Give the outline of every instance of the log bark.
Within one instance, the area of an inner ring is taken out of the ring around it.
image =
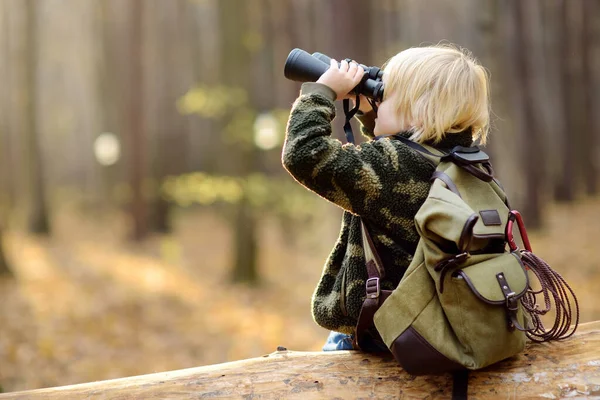
[[[283,350],[258,358],[148,375],[38,390],[1,394],[0,400],[19,399],[108,398],[112,399],[207,398],[269,398],[303,399],[310,398],[339,399],[374,398],[381,399],[413,398],[449,398],[452,391],[452,378],[449,374],[414,377],[401,370],[391,356],[381,356],[352,351],[325,352],[299,352]],[[550,398],[600,396],[600,321],[581,325],[573,337],[564,341],[530,345],[519,355],[484,369],[469,373],[468,395],[472,398]]]

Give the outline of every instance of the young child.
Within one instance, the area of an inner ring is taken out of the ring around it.
[[[300,95],[293,105],[288,123],[282,158],[283,165],[300,184],[344,209],[341,232],[326,263],[312,299],[312,311],[315,322],[332,331],[323,350],[352,349],[352,337],[365,295],[366,270],[361,232],[361,218],[367,227],[385,269],[385,277],[380,284],[382,289],[392,290],[397,286],[414,255],[419,237],[414,224],[415,215],[427,196],[434,167],[415,151],[392,136],[381,136],[397,134],[419,143],[430,144],[444,151],[457,146],[471,146],[475,139],[485,145],[489,123],[488,74],[468,52],[453,46],[437,45],[404,50],[390,59],[383,68],[384,97],[375,115],[366,99],[360,100],[362,132],[370,140],[359,145],[343,144],[331,136],[331,122],[335,116],[334,101],[349,97],[349,93],[360,81],[365,71],[355,63],[331,61],[331,67],[314,83],[303,83]]]

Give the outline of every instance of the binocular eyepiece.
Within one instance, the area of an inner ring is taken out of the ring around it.
[[[316,82],[322,74],[330,68],[330,58],[324,54],[316,52],[311,54],[301,49],[297,48],[291,51],[286,60],[284,70],[284,75],[287,79],[300,82]],[[365,72],[363,79],[350,93],[361,94],[377,102],[381,102],[383,98],[384,89],[382,80],[383,72],[379,67],[371,67],[360,64]]]

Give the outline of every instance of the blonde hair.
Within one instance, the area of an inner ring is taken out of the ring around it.
[[[428,141],[436,144],[448,133],[460,132],[470,128],[474,140],[479,139],[480,143],[485,144],[489,128],[490,113],[489,102],[489,80],[487,72],[467,50],[459,49],[452,45],[434,45],[436,46],[410,48],[399,53],[390,59],[384,66],[384,101],[389,95],[402,125],[413,132],[411,139],[422,143]]]

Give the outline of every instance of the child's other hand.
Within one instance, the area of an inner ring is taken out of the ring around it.
[[[342,61],[338,67],[338,63],[335,59],[331,59],[330,67],[317,81],[317,83],[325,84],[333,90],[337,95],[338,100],[345,98],[350,91],[360,83],[364,75],[364,69],[354,62],[349,63],[345,60]]]

